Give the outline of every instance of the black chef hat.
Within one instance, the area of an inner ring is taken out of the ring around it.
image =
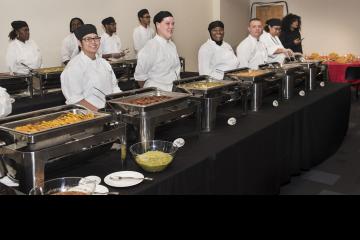
[[[174,17],[173,16],[169,11],[161,11],[155,15],[153,21],[156,26],[156,23],[160,23],[162,22],[164,18],[170,17]]]
[[[113,23],[115,23],[115,19],[113,17],[109,17],[107,18],[106,18],[102,20],[102,23],[105,27],[105,25],[109,25]]]
[[[148,9],[143,9],[138,12],[138,17],[139,19],[143,17],[145,14],[149,14],[149,13]]]
[[[11,24],[11,25],[14,30],[18,30],[23,27],[28,27],[28,24],[24,21],[13,21]]]
[[[280,19],[273,18],[271,19],[270,19],[266,21],[266,25],[271,26],[269,27],[280,26],[282,25],[282,23]]]
[[[97,34],[97,30],[95,26],[91,24],[85,24],[80,27],[76,29],[74,33],[76,37],[78,40],[82,40],[83,37],[87,35],[92,33]]]
[[[211,30],[217,27],[220,27],[224,29],[224,23],[221,21],[213,21],[215,22],[211,22],[208,27],[208,31],[211,32]]]

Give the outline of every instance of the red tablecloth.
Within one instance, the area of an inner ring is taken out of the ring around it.
[[[328,69],[329,81],[333,82],[342,83],[349,82],[345,78],[346,69],[351,66],[360,66],[360,61],[356,62],[346,64],[343,64],[334,62],[330,62],[324,63],[328,65]],[[360,78],[359,80],[355,80],[351,81],[351,83],[357,83],[357,81],[359,81],[360,83]]]

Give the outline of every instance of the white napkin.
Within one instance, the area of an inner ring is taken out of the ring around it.
[[[12,180],[7,176],[6,176],[1,179],[0,180],[1,183],[9,187],[18,187],[19,185],[19,183]]]

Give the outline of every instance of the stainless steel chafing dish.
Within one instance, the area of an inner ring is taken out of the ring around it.
[[[227,102],[231,102],[240,100],[242,101],[243,113],[245,116],[247,113],[247,100],[249,93],[249,85],[245,83],[239,81],[219,80],[213,79],[208,76],[199,76],[197,77],[193,77],[180,80],[174,81],[174,85],[175,91],[179,91],[184,92],[191,94],[194,98],[201,102],[201,123],[202,131],[209,132],[215,128],[216,116],[218,107],[222,104]]]
[[[258,111],[262,105],[264,88],[265,82],[272,83],[278,79],[275,76],[276,72],[272,70],[267,69],[251,70],[247,68],[239,68],[241,69],[236,69],[225,72],[224,79],[231,79],[237,81],[242,81],[246,83],[251,84],[251,111]]]
[[[199,110],[198,103],[190,101],[190,94],[163,91],[156,88],[146,88],[142,89],[138,89],[115,94],[109,95],[106,97],[107,103],[106,111],[112,111],[117,119],[125,123],[133,125],[138,128],[140,141],[146,141],[153,140],[155,135],[155,128],[170,121],[174,121],[180,118],[193,114],[199,115]],[[133,103],[134,100],[150,98],[155,98],[157,97],[164,97],[165,99],[152,103],[146,104],[139,104]]]
[[[54,161],[60,161],[63,157],[71,155],[91,149],[119,140],[125,132],[125,126],[113,120],[113,115],[105,113],[94,113],[93,119],[84,120],[79,122],[32,133],[27,133],[15,130],[16,127],[31,124],[52,120],[67,113],[82,114],[92,113],[91,111],[81,106],[73,105],[68,105],[17,115],[0,120],[0,131],[1,147],[0,152],[8,165],[17,165],[16,177],[20,182],[20,187],[23,191],[27,191],[43,182],[45,171],[45,164]],[[14,177],[14,173],[10,176]]]
[[[294,97],[296,88],[300,88],[299,92],[300,91],[306,90],[305,89],[301,84],[305,82],[305,74],[301,65],[297,63],[279,64],[280,67],[276,67],[276,63],[273,63],[272,66],[275,66],[275,69],[277,69],[278,74],[282,75],[281,80],[282,78],[281,87],[281,92],[282,100],[289,100]]]
[[[61,85],[60,76],[65,67],[60,66],[58,67],[42,68],[33,70],[33,73],[36,78],[34,81],[39,81],[39,83],[38,83],[41,96],[45,95],[47,91],[56,89],[56,90],[60,91]]]
[[[0,73],[0,86],[7,89],[7,92],[15,98],[20,97],[33,97],[33,82],[32,75],[29,74],[23,75],[22,74],[10,75],[10,73]]]
[[[115,60],[115,59],[109,61],[115,74],[117,78],[122,78],[128,80],[130,80],[133,75],[134,74],[137,63],[137,59],[123,59]]]
[[[308,91],[312,91],[316,89],[316,87],[320,85],[319,82],[323,82],[327,80],[327,65],[322,63],[324,62],[320,60],[310,60],[300,59],[297,63],[303,66],[304,70],[306,74],[306,88]]]

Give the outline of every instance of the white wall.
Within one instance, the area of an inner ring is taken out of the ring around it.
[[[235,49],[242,40],[248,36],[248,23],[250,16],[250,5],[248,0],[221,0],[221,19],[225,25],[225,41],[227,42]]]
[[[247,35],[246,26],[249,14],[249,0],[135,0],[108,0],[104,1],[92,0],[10,0],[0,0],[0,8],[2,12],[0,16],[0,72],[7,71],[5,64],[5,56],[8,43],[8,34],[11,30],[10,23],[14,20],[24,20],[29,23],[31,38],[37,42],[42,52],[44,67],[53,67],[61,64],[60,53],[61,42],[69,32],[69,22],[72,17],[80,17],[87,23],[91,23],[97,26],[100,35],[103,31],[100,20],[111,15],[117,20],[118,34],[121,38],[124,48],[132,48],[132,29],[137,26],[137,11],[143,8],[148,8],[153,17],[159,10],[169,10],[174,14],[176,25],[174,39],[180,55],[186,58],[186,66],[188,71],[197,71],[197,55],[199,47],[209,38],[207,28],[210,21],[221,19],[226,23],[226,40],[234,47]]]
[[[134,27],[138,25],[137,14],[138,10],[144,8],[148,8],[153,17],[160,10],[168,10],[172,12],[175,18],[176,24],[176,28],[174,38],[180,55],[185,57],[188,70],[197,70],[197,52],[199,47],[208,37],[207,28],[208,24],[213,18],[213,9],[212,0],[183,0],[179,1],[175,0],[108,0],[104,1],[92,0],[19,0],[15,1],[11,0],[0,0],[0,8],[2,12],[0,16],[0,72],[8,71],[5,66],[5,56],[8,43],[8,38],[7,36],[11,29],[10,23],[14,20],[24,20],[28,22],[30,29],[31,38],[35,40],[40,47],[43,57],[44,67],[57,66],[61,64],[60,55],[60,49],[62,40],[69,32],[69,22],[72,17],[80,17],[87,23],[91,23],[97,26],[99,34],[102,32],[101,20],[106,17],[110,16],[114,16],[118,24],[118,33],[121,38],[123,43],[123,47],[128,47],[132,49],[132,32]]]
[[[302,0],[287,0],[289,7],[289,12],[296,14],[302,17],[302,37],[305,37],[303,44],[305,54],[306,53],[318,52],[323,54],[335,51],[341,54],[352,53],[359,55],[360,53],[360,33],[358,25],[359,19],[360,1],[356,0]],[[251,0],[251,2],[259,2],[259,0]],[[262,2],[271,2],[268,0],[262,0]]]

